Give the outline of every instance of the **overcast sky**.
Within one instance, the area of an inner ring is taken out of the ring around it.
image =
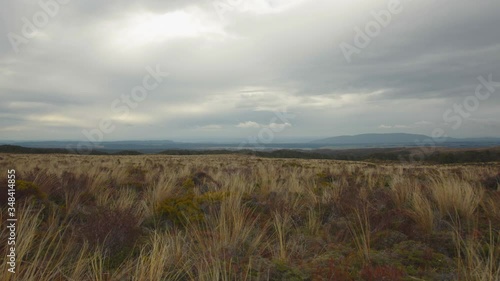
[[[391,0],[198,0],[106,0],[41,0],[4,0],[0,12],[0,140],[85,140],[84,130],[95,133],[100,129],[103,141],[159,139],[185,140],[249,138],[270,129],[277,141],[298,137],[308,139],[349,134],[406,132],[430,135],[438,129],[453,137],[500,136],[500,83],[481,83],[477,77],[500,82],[500,1],[401,0],[399,6]],[[149,91],[138,99],[145,80]],[[156,81],[150,72],[156,72]]]

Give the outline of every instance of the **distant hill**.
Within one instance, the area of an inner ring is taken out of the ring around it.
[[[141,149],[171,147],[169,146],[175,145],[175,142],[168,140],[149,140],[145,141],[113,141],[101,142],[97,144],[92,144],[88,142],[70,141],[42,141],[20,142],[8,143],[8,144],[26,147],[39,148],[66,148],[70,147],[73,149],[77,147],[77,145],[82,143],[90,145],[95,146],[96,149],[103,150],[136,150]]]
[[[30,154],[65,154],[69,153],[66,149],[54,148],[31,148],[14,145],[0,145],[0,153],[9,153]]]
[[[319,144],[337,145],[346,144],[356,145],[359,144],[371,144],[375,145],[386,144],[409,144],[414,145],[418,142],[421,142],[425,140],[429,140],[431,137],[424,135],[415,134],[397,133],[391,133],[389,134],[364,134],[348,136],[340,136],[322,139],[313,141],[312,143]]]
[[[61,148],[39,148],[25,147],[14,145],[0,145],[0,153],[24,154],[75,154],[75,151],[65,149]],[[95,150],[88,152],[89,155],[142,155],[142,153],[135,151],[127,150],[119,151],[115,151],[111,153]]]
[[[432,137],[417,134],[395,133],[393,134],[365,134],[350,136],[342,136],[323,139],[310,142],[284,143],[274,142],[270,143],[230,142],[226,143],[200,142],[176,142],[168,140],[140,141],[113,141],[96,143],[71,141],[43,141],[21,142],[2,142],[0,139],[0,146],[3,144],[17,147],[4,146],[0,152],[25,153],[77,153],[82,144],[85,150],[91,149],[93,154],[114,154],[118,153],[128,155],[133,155],[139,153],[151,154],[175,150],[238,150],[242,149],[259,150],[303,149],[310,150],[326,148],[339,149],[374,148],[415,147],[423,145],[432,145],[453,148],[472,148],[500,146],[500,138],[447,138],[445,142],[440,142],[432,143]],[[24,150],[18,147],[28,148],[32,148],[32,150]],[[43,149],[37,151],[33,149]]]

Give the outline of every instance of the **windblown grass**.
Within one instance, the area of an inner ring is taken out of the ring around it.
[[[17,266],[15,275],[8,274],[5,259],[8,249],[4,239],[8,234],[4,227],[0,230],[1,280],[331,280],[500,280],[500,193],[495,186],[500,164],[428,166],[407,166],[400,164],[333,161],[329,160],[265,159],[249,156],[165,156],[153,155],[131,156],[19,155],[1,154],[0,161],[1,170],[15,168],[24,188],[17,193]],[[6,221],[5,181],[0,181],[1,221]]]

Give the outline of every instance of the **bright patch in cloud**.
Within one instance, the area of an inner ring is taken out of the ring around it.
[[[380,129],[390,129],[394,127],[392,126],[383,124],[378,127]]]
[[[200,126],[197,128],[204,130],[217,130],[222,129],[222,126],[221,125],[213,124],[209,124],[211,125]]]
[[[47,103],[39,102],[28,102],[21,101],[17,102],[12,102],[8,103],[8,107],[14,109],[27,109],[38,108],[43,107],[48,105]]]
[[[286,127],[290,127],[293,126],[289,123],[270,123],[268,127],[274,131],[280,131],[286,128]]]
[[[121,115],[115,116],[111,118],[114,121],[121,123],[133,125],[136,124],[145,124],[150,122],[154,119],[151,116],[143,114],[133,113],[129,113],[131,114]]]
[[[393,125],[389,125],[383,124],[378,127],[380,129],[411,129],[423,127],[430,125],[434,124],[433,123],[428,121],[418,121],[414,123],[409,125],[397,124]]]
[[[189,12],[182,10],[161,14],[145,13],[128,18],[117,24],[113,24],[116,28],[114,33],[113,45],[121,49],[131,49],[145,46],[151,44],[160,43],[167,40],[186,38],[206,37],[213,36],[220,36],[224,35],[223,31],[217,24],[204,21],[202,22],[196,12]]]
[[[73,118],[66,116],[58,114],[48,114],[46,115],[33,115],[28,117],[28,120],[38,122],[44,124],[42,125],[57,126],[80,126],[85,125],[83,121],[79,119]]]
[[[246,121],[248,122],[243,122],[239,123],[236,127],[241,128],[259,128],[262,126],[256,122],[250,121]]]

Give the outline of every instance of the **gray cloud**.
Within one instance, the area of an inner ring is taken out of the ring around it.
[[[500,3],[491,1],[401,1],[402,9],[369,45],[347,62],[338,46],[343,42],[353,44],[355,26],[362,29],[373,19],[371,12],[386,9],[388,1],[373,0],[343,1],[312,0],[280,1],[251,0],[228,8],[221,19],[212,5],[226,0],[174,1],[73,1],[61,6],[58,13],[25,44],[20,44],[18,53],[14,52],[8,38],[9,32],[22,35],[23,17],[31,20],[40,9],[36,1],[7,0],[0,14],[0,85],[0,139],[84,139],[81,130],[96,128],[102,118],[113,118],[117,130],[105,136],[105,140],[130,139],[148,139],[245,138],[258,132],[258,126],[237,126],[241,124],[270,124],[276,110],[286,109],[297,117],[280,133],[278,137],[315,137],[372,132],[402,131],[430,134],[433,128],[444,124],[443,113],[473,94],[479,82],[476,77],[492,74],[494,81],[500,81],[500,40],[498,34]],[[481,101],[478,108],[460,128],[447,132],[453,136],[500,136],[495,121],[500,119],[498,89],[487,101]],[[142,83],[146,66],[157,66],[171,75],[127,116],[117,116],[111,109],[111,103]]]

